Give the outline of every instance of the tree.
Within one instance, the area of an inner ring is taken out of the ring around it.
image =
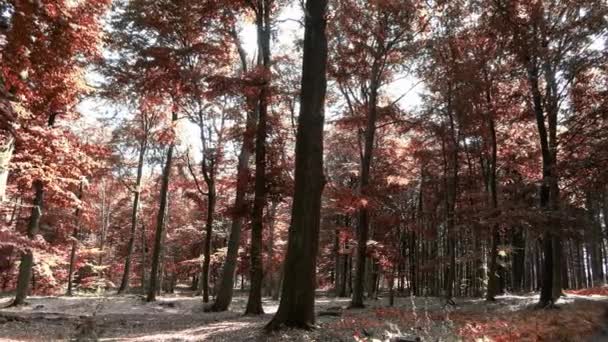
[[[229,61],[228,54],[223,45],[225,25],[230,25],[230,16],[224,16],[223,5],[215,1],[167,3],[163,6],[159,6],[153,1],[142,0],[123,4],[124,12],[114,18],[113,47],[123,57],[108,63],[115,80],[127,85],[126,89],[146,96],[147,100],[160,107],[171,111],[171,128],[165,135],[168,146],[162,178],[159,209],[156,226],[155,246],[152,263],[152,270],[148,292],[148,301],[154,300],[155,296],[163,236],[163,227],[166,216],[169,181],[175,145],[173,128],[177,123],[179,112],[183,112],[192,98],[187,95],[198,96],[205,94],[206,86],[216,74]]]
[[[352,307],[363,307],[365,269],[370,220],[370,203],[372,168],[377,125],[379,114],[380,89],[392,81],[393,75],[400,72],[399,68],[408,54],[414,37],[416,13],[415,2],[407,1],[396,2],[390,1],[364,2],[346,0],[337,2],[342,15],[336,21],[334,30],[339,37],[337,42],[333,73],[338,80],[340,90],[344,98],[351,116],[363,115],[365,124],[357,128],[362,138],[359,142],[360,150],[360,163],[359,182],[357,190],[362,204],[357,214],[357,263],[353,294]],[[361,89],[360,96],[355,95],[357,87]]]
[[[155,300],[158,282],[160,259],[162,251],[162,243],[164,235],[165,221],[166,222],[169,191],[169,184],[171,175],[173,160],[173,155],[175,147],[175,143],[172,139],[167,148],[164,167],[161,178],[160,199],[156,224],[156,230],[154,242],[154,246],[152,260],[152,267],[150,275],[150,283],[147,292],[146,300],[150,302]],[[177,111],[174,110],[171,117],[171,123],[174,124],[178,119]]]
[[[525,73],[529,89],[529,104],[536,120],[542,160],[542,183],[540,189],[539,207],[543,214],[550,216],[558,212],[560,205],[558,158],[558,134],[559,116],[565,109],[563,100],[575,79],[589,64],[595,54],[587,48],[594,36],[606,33],[606,17],[607,5],[601,1],[535,1],[531,2],[515,1],[511,2],[493,1],[495,13],[494,25],[498,25],[510,39],[509,47],[517,59]],[[542,240],[544,257],[541,293],[539,307],[551,307],[562,293],[562,247],[559,224],[554,219],[550,227],[546,227]]]
[[[245,314],[255,315],[263,314],[262,301],[261,303],[263,275],[262,247],[264,219],[263,214],[266,203],[266,143],[268,119],[268,112],[270,101],[270,82],[271,78],[270,57],[271,14],[273,10],[274,0],[258,0],[251,6],[255,14],[258,39],[258,72],[261,73],[260,80],[262,84],[259,90],[257,106],[257,120],[255,150],[255,179],[251,237],[251,284]]]
[[[204,256],[202,271],[200,278],[200,292],[202,289],[203,299],[206,304],[209,300],[209,270],[211,258],[212,238],[215,210],[217,200],[216,181],[218,170],[222,159],[225,129],[225,123],[227,115],[227,105],[225,99],[216,110],[212,104],[203,105],[199,99],[190,117],[199,126],[202,150],[201,165],[201,171],[206,187],[206,192],[203,188],[201,183],[198,179],[188,156],[187,159],[188,168],[194,180],[199,195],[206,197],[207,201],[205,225],[205,237],[203,251]]]
[[[287,251],[284,267],[283,283],[278,311],[266,327],[267,330],[275,330],[284,327],[291,327],[307,329],[311,328],[315,322],[314,308],[316,279],[316,257],[317,253],[320,221],[321,196],[325,182],[323,174],[323,139],[324,109],[326,88],[327,42],[325,33],[327,0],[307,0],[305,7],[305,28],[300,105],[296,143],[295,187]]]
[[[137,136],[137,143],[136,148],[138,157],[137,158],[136,176],[135,181],[131,190],[133,194],[133,198],[131,214],[130,231],[127,247],[127,254],[125,258],[124,271],[118,291],[119,295],[129,290],[129,279],[131,275],[131,267],[135,243],[141,197],[142,187],[143,170],[145,165],[145,159],[155,122],[158,118],[153,115],[153,111],[146,110],[146,108],[143,108],[135,114],[135,127],[128,127],[127,134]]]
[[[2,74],[3,86],[21,100],[17,104],[20,114],[16,119],[21,130],[14,135],[18,138],[13,165],[16,181],[22,189],[33,188],[32,210],[27,228],[27,235],[30,240],[35,240],[43,213],[45,192],[56,200],[62,199],[66,206],[72,196],[65,189],[69,183],[78,183],[93,160],[79,157],[87,155],[74,133],[64,127],[58,127],[57,123],[63,120],[67,122],[76,120],[78,116],[74,110],[78,97],[85,94],[86,90],[82,85],[81,73],[84,61],[89,61],[97,56],[100,29],[99,18],[106,8],[107,1],[90,0],[71,5],[63,1],[53,1],[45,4],[20,2],[12,3],[11,22],[2,54]],[[32,249],[28,246],[21,259],[16,295],[13,305],[23,305],[28,291],[34,258]],[[44,149],[40,149],[42,141],[53,141]]]
[[[68,285],[66,293],[67,296],[73,296],[73,274],[75,266],[76,259],[76,255],[78,244],[78,235],[80,231],[81,208],[77,207],[75,211],[74,226],[72,237],[72,246],[70,254],[70,259],[68,273]],[[82,201],[84,186],[86,181],[83,178],[79,187],[78,196],[78,200]]]
[[[234,276],[236,267],[242,227],[247,208],[245,196],[247,191],[249,176],[249,162],[253,149],[253,137],[255,129],[257,117],[257,111],[255,108],[255,99],[251,96],[245,96],[247,112],[246,113],[245,125],[237,164],[235,195],[232,211],[232,218],[226,256],[220,279],[219,288],[215,301],[209,310],[214,311],[226,311],[232,301],[234,282]],[[238,53],[241,65],[241,74],[248,74],[248,66],[246,53],[242,47],[236,30],[233,25],[230,31],[230,35]]]

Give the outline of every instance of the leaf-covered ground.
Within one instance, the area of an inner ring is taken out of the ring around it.
[[[0,340],[31,341],[80,339],[89,340],[97,338],[102,341],[353,341],[386,341],[392,336],[418,336],[423,341],[608,341],[603,329],[607,324],[608,297],[590,293],[586,295],[570,294],[560,301],[558,310],[537,310],[533,308],[538,296],[501,296],[494,304],[477,299],[457,300],[457,307],[445,307],[442,300],[435,298],[398,298],[395,307],[387,307],[385,300],[370,301],[367,309],[347,310],[348,299],[321,297],[317,299],[318,329],[310,332],[289,330],[269,335],[262,333],[261,329],[277,308],[278,302],[265,300],[264,307],[267,314],[259,317],[245,317],[241,315],[246,297],[237,297],[231,311],[223,313],[204,313],[200,297],[164,296],[154,303],[145,303],[139,296],[35,297],[31,297],[25,307],[0,309]],[[11,298],[0,298],[0,308],[9,304]]]

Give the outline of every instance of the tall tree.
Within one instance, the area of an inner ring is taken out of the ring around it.
[[[326,88],[327,40],[325,31],[327,0],[307,0],[305,7],[305,31],[303,49],[302,77],[296,146],[295,185],[292,212],[284,270],[280,304],[276,314],[266,327],[267,330],[275,330],[284,327],[291,327],[307,329],[311,328],[315,322],[314,308],[316,280],[316,259],[318,247],[321,201],[321,196],[325,182],[323,171],[323,139],[324,111]]]
[[[378,1],[372,2],[352,0],[338,1],[339,11],[345,13],[335,20],[333,29],[338,37],[334,47],[337,51],[332,72],[338,80],[340,89],[352,117],[361,114],[364,125],[358,127],[361,137],[359,142],[360,150],[360,168],[357,192],[363,203],[357,213],[357,258],[352,307],[363,307],[365,270],[367,259],[367,244],[369,236],[372,177],[372,168],[376,137],[376,128],[379,117],[379,104],[381,93],[381,88],[392,81],[393,75],[399,73],[404,59],[408,55],[415,32],[416,9],[414,1]]]
[[[15,136],[17,138],[13,168],[16,181],[23,190],[29,188],[33,189],[32,209],[27,228],[27,237],[33,241],[38,233],[43,211],[44,197],[47,192],[53,197],[71,198],[71,194],[66,190],[68,184],[77,183],[92,161],[87,156],[86,150],[72,130],[55,125],[60,121],[72,121],[78,118],[75,108],[80,96],[87,93],[82,81],[82,72],[85,62],[97,57],[100,27],[99,18],[106,8],[107,1],[92,0],[76,3],[58,0],[45,3],[11,2],[10,27],[6,35],[6,45],[2,47],[0,77],[3,81],[3,88],[7,89],[19,99],[20,115],[15,118],[20,129]],[[34,258],[33,250],[30,245],[22,255],[14,305],[23,305],[28,292]],[[41,149],[41,141],[54,142]]]
[[[202,291],[203,300],[206,304],[209,300],[209,274],[211,258],[213,226],[215,218],[215,211],[217,200],[217,176],[220,165],[223,149],[226,114],[226,101],[217,99],[220,103],[217,107],[211,104],[203,105],[201,101],[195,101],[196,105],[190,117],[198,126],[200,131],[201,149],[202,153],[201,164],[201,171],[205,186],[203,187],[196,174],[188,156],[187,159],[188,168],[193,178],[198,192],[200,196],[206,197],[207,201],[205,223],[205,237],[203,245],[203,263],[202,272],[199,279],[199,291]]]
[[[114,29],[111,33],[112,46],[119,54],[119,58],[107,62],[114,81],[123,86],[124,90],[148,96],[149,101],[155,97],[157,106],[167,109],[163,102],[170,101],[172,120],[172,126],[176,125],[179,112],[183,112],[193,101],[199,101],[198,96],[206,95],[208,83],[223,71],[229,62],[229,52],[224,49],[224,34],[231,23],[230,6],[215,1],[191,2],[185,1],[171,2],[159,7],[155,1],[141,0],[121,4],[124,8],[113,20]],[[148,292],[148,300],[154,300],[157,282],[155,278],[159,271],[159,265],[155,264],[160,260],[163,223],[165,215],[168,184],[173,155],[175,132],[166,132],[168,147],[162,179],[160,206],[158,216],[152,267],[152,275]]]
[[[251,236],[251,260],[250,264],[251,282],[248,300],[245,313],[252,315],[263,314],[261,299],[262,295],[263,269],[262,249],[263,243],[264,209],[266,205],[266,143],[269,105],[270,101],[270,83],[271,79],[270,60],[271,16],[274,4],[274,0],[258,0],[251,4],[256,17],[256,24],[258,40],[258,72],[262,73],[257,108],[257,120],[255,150],[255,178]]]
[[[228,242],[226,259],[223,266],[216,298],[209,310],[214,311],[226,311],[232,300],[235,274],[242,227],[247,207],[245,196],[247,191],[249,175],[249,162],[253,149],[253,137],[255,129],[257,117],[257,112],[255,103],[255,99],[250,96],[246,96],[247,108],[245,124],[237,165],[235,196],[232,212],[232,218]],[[234,25],[230,31],[232,40],[238,53],[241,65],[241,74],[247,74],[248,70],[247,56],[245,51],[242,46]]]
[[[152,260],[152,266],[150,274],[150,282],[147,291],[146,301],[150,302],[155,301],[159,279],[159,269],[161,261],[161,256],[163,247],[162,244],[167,215],[169,190],[169,186],[171,175],[175,145],[175,141],[172,139],[167,148],[164,166],[161,178],[161,186],[159,195],[160,199],[156,224],[156,228]],[[171,119],[171,125],[175,124],[178,119],[177,111],[174,110]]]
[[[539,143],[541,147],[542,173],[539,206],[542,214],[547,216],[551,222],[550,227],[546,227],[542,238],[543,254],[542,286],[539,307],[551,307],[562,294],[562,247],[560,225],[554,218],[560,207],[560,198],[558,160],[558,128],[560,117],[566,111],[564,100],[577,76],[587,68],[595,53],[587,48],[595,37],[606,32],[606,15],[608,6],[605,2],[597,0],[575,1],[550,0],[552,1],[493,1],[495,13],[493,24],[510,38],[510,49],[516,57],[527,79],[530,108],[536,120]]]
[[[154,126],[155,116],[151,112],[144,109],[135,114],[136,127],[127,128],[125,133],[137,137],[136,149],[137,153],[137,161],[135,181],[131,190],[133,194],[131,213],[130,232],[127,245],[127,254],[125,258],[124,269],[120,285],[118,291],[119,295],[129,290],[129,279],[131,275],[131,268],[136,236],[141,197],[143,173],[145,164],[145,159],[148,149],[152,132]]]

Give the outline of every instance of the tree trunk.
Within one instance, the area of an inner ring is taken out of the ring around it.
[[[16,294],[12,306],[16,306],[25,304],[25,298],[27,297],[29,288],[30,281],[32,277],[32,270],[34,259],[32,250],[29,247],[22,255],[18,274]],[[38,232],[43,210],[43,203],[44,189],[43,184],[40,180],[33,181],[34,195],[33,206],[28,225],[27,235],[30,240],[33,240]]]
[[[203,299],[204,303],[209,303],[209,273],[210,265],[212,232],[216,199],[215,188],[215,181],[213,175],[208,184],[208,195],[206,223],[206,233],[204,243],[204,258],[202,272],[202,283]],[[211,171],[212,175],[214,171]]]
[[[80,228],[80,208],[75,209],[75,217],[74,228],[72,236],[72,243],[70,256],[70,260],[68,272],[68,285],[66,295],[71,297],[73,294],[73,274],[75,265],[76,257],[76,252],[78,245],[78,240],[77,240]],[[81,201],[83,194],[84,181],[80,182],[78,198]]]
[[[369,186],[374,145],[377,116],[377,100],[380,72],[379,60],[376,60],[372,67],[370,91],[367,113],[367,120],[364,141],[364,149],[362,154],[360,174],[358,189],[358,193],[364,200],[369,192]],[[367,245],[369,230],[369,210],[365,204],[358,210],[357,235],[357,255],[356,272],[353,295],[350,306],[353,308],[360,308],[364,307],[364,281],[365,283]]]
[[[495,125],[493,115],[495,113],[491,112],[488,115],[488,124],[490,131],[491,151],[491,155],[489,175],[489,184],[491,209],[493,210],[492,217],[496,218],[498,207],[497,174],[497,142]],[[494,301],[499,288],[497,276],[499,272],[497,260],[498,254],[498,246],[500,237],[498,230],[498,224],[494,223],[492,229],[492,234],[490,252],[490,262],[488,284],[486,298],[489,301]],[[492,100],[489,91],[486,90],[488,106],[492,106]]]
[[[603,273],[602,252],[601,254],[603,235],[601,232],[600,210],[599,203],[600,205],[599,197],[587,192],[586,203],[590,226],[587,242],[588,240],[588,248],[591,261],[592,281],[593,281],[592,286],[600,286],[603,282]]]
[[[146,242],[147,237],[146,236],[146,230],[143,221],[141,223],[141,286],[142,294],[147,292],[146,291],[146,251],[147,247]]]
[[[155,301],[159,279],[159,270],[162,248],[162,242],[164,233],[164,229],[167,213],[167,207],[171,172],[174,148],[174,143],[172,142],[168,148],[164,167],[162,175],[160,194],[160,201],[158,213],[152,261],[152,268],[150,276],[150,282],[146,299],[148,302]],[[177,122],[177,112],[174,111],[172,115],[172,122]]]
[[[105,181],[102,179],[102,192],[101,215],[101,226],[99,238],[100,240],[99,248],[100,252],[99,254],[98,265],[101,266],[103,262],[103,258],[104,254],[103,251],[105,247],[105,242],[107,230],[109,223],[110,210],[110,206],[107,200],[106,185]]]
[[[268,258],[271,269],[265,274],[266,282],[265,280],[266,292],[267,297],[275,298],[275,294],[278,290],[278,283],[277,270],[273,263],[274,258],[275,238],[275,226],[274,222],[277,208],[277,203],[273,201],[268,210],[267,216],[269,236],[268,239]],[[278,298],[278,293],[276,297]]]
[[[233,296],[234,280],[239,248],[243,219],[247,207],[245,197],[247,189],[249,174],[249,162],[253,147],[252,135],[255,129],[257,117],[257,110],[250,110],[247,115],[245,131],[238,160],[237,173],[236,191],[233,209],[231,226],[226,258],[222,270],[219,286],[215,300],[212,306],[207,309],[210,311],[226,311],[229,307]],[[232,35],[238,50],[242,65],[243,73],[247,73],[247,60],[245,52],[241,45],[235,29],[233,27]]]
[[[536,119],[541,149],[543,175],[540,193],[540,209],[547,212],[556,209],[558,192],[555,169],[554,151],[555,145],[555,124],[554,111],[549,110],[549,133],[547,132],[543,104],[543,98],[539,86],[539,69],[536,60],[529,59],[527,62],[527,71],[528,81],[532,96],[533,107]],[[557,294],[561,292],[561,288],[555,282],[557,277],[561,278],[561,272],[555,272],[558,260],[554,260],[558,256],[559,250],[558,246],[559,240],[555,233],[551,229],[546,229],[543,238],[543,243],[544,261],[542,271],[542,278],[541,293],[539,303],[540,307],[552,306],[558,298]]]
[[[284,327],[289,327],[309,329],[315,324],[314,306],[316,279],[316,261],[319,240],[321,196],[325,182],[323,171],[323,142],[324,108],[326,89],[327,39],[325,33],[327,0],[307,0],[305,7],[305,33],[303,47],[303,66],[295,157],[295,187],[286,257],[285,261],[281,300],[277,313],[266,327],[267,330],[275,330]]]
[[[124,271],[118,293],[121,294],[127,291],[129,287],[129,280],[131,269],[132,257],[135,243],[139,206],[141,191],[141,182],[143,174],[144,160],[146,152],[146,143],[142,142],[140,145],[136,181],[131,214],[131,226],[130,235],[127,247],[127,255],[125,261]]]
[[[270,13],[271,9],[270,0],[258,0],[257,5],[256,17],[258,41],[258,49],[261,53],[257,64],[262,66],[267,74],[264,85],[260,89],[258,108],[258,122],[256,131],[255,164],[255,189],[251,228],[250,290],[245,315],[256,315],[263,314],[262,302],[263,274],[263,260],[262,256],[263,240],[263,215],[266,202],[266,145],[268,106],[270,94],[269,90],[270,76]]]
[[[524,280],[525,258],[525,242],[523,234],[523,228],[519,227],[514,230],[512,234],[513,255],[512,258],[512,288],[513,292],[521,292],[524,288]]]
[[[332,252],[334,253],[333,258],[334,263],[333,272],[333,291],[332,291],[335,296],[339,297],[340,293],[341,283],[342,278],[341,274],[340,251],[340,233],[339,229],[334,229],[334,237],[333,248]],[[339,220],[336,220],[336,224],[339,224]]]
[[[446,241],[446,254],[448,258],[448,263],[443,281],[443,290],[445,298],[450,302],[454,295],[454,288],[456,271],[455,252],[455,211],[458,183],[458,168],[459,138],[456,131],[454,116],[452,109],[452,95],[451,90],[452,85],[450,83],[450,89],[448,94],[447,117],[450,135],[449,152],[451,152],[449,157],[447,143],[443,142],[444,157],[445,189]]]

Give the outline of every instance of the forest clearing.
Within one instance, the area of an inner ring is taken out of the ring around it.
[[[462,299],[454,306],[446,307],[440,298],[408,297],[398,299],[393,307],[387,307],[386,298],[371,301],[366,309],[348,309],[348,298],[318,297],[316,303],[318,328],[312,331],[287,330],[276,333],[264,333],[263,326],[278,309],[278,302],[267,298],[263,302],[265,316],[242,316],[241,311],[245,308],[246,296],[235,297],[231,311],[216,313],[205,312],[198,297],[181,295],[159,297],[157,302],[147,303],[139,296],[31,297],[27,308],[22,307],[2,310],[0,314],[0,339],[24,341],[34,340],[123,341],[303,341],[391,341],[397,337],[413,341],[469,341],[601,341],[608,339],[606,320],[608,297],[599,295],[585,296],[573,294],[564,300],[559,309],[547,313],[533,308],[539,296],[499,296],[497,302],[487,303],[480,299]],[[0,306],[9,301],[0,299]]]
[[[0,340],[153,341],[608,341],[608,0],[0,0]]]

